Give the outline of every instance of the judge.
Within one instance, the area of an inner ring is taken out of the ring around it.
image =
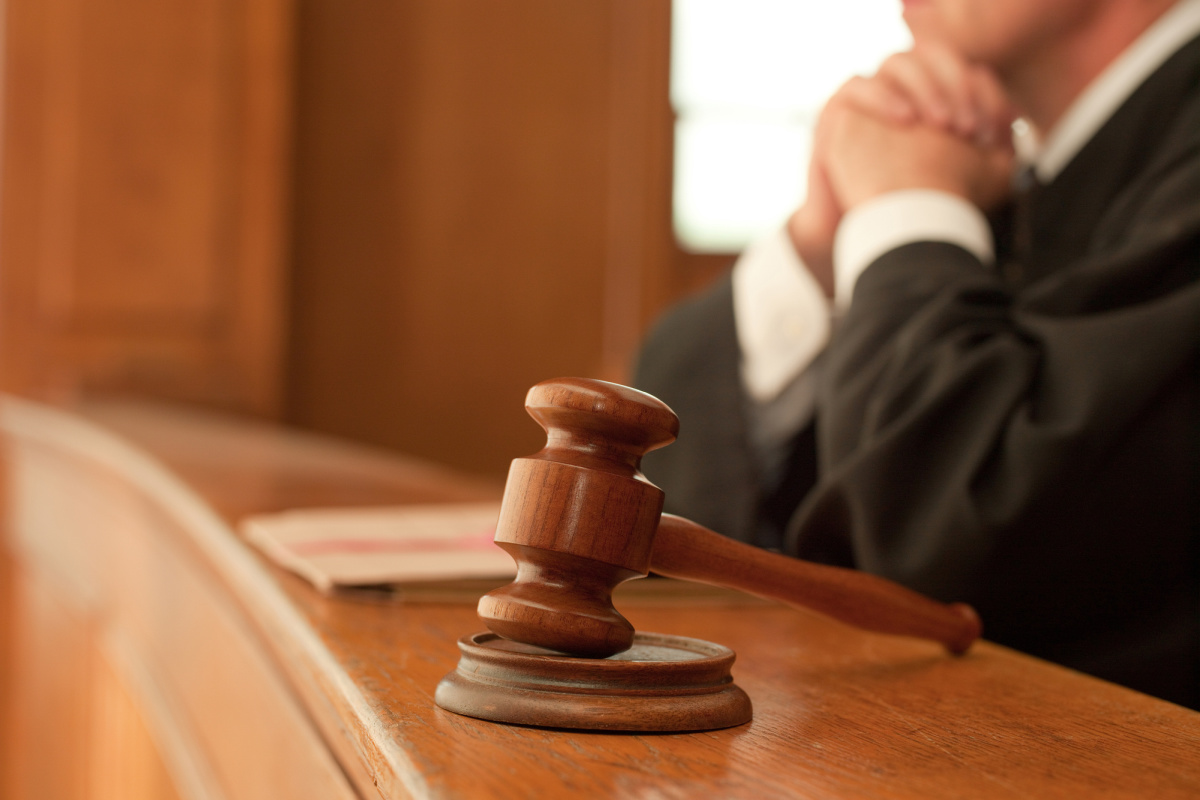
[[[646,473],[666,490],[668,507],[738,538],[807,558],[867,569],[944,600],[963,600],[978,608],[990,639],[1193,708],[1200,708],[1200,0],[906,0],[904,13],[917,46],[886,63],[879,75],[847,84],[823,111],[816,138],[807,201],[782,232],[744,253],[728,281],[668,314],[647,340],[639,364],[637,384],[671,404],[682,418],[680,442],[646,459]],[[1015,184],[1007,126],[1010,104],[1021,119]]]

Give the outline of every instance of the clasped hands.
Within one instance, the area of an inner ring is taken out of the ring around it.
[[[1010,191],[1013,156],[1011,125],[1016,113],[992,72],[967,63],[946,47],[930,43],[889,57],[874,76],[852,78],[827,102],[818,122],[808,177],[808,193],[805,203],[791,218],[787,227],[799,255],[829,296],[833,295],[832,249],[837,226],[846,212],[884,193],[907,189],[935,189],[960,197],[987,212],[1005,199]]]

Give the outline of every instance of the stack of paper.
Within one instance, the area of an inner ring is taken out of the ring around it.
[[[275,562],[309,580],[324,592],[336,587],[490,578],[512,578],[517,570],[511,557],[492,542],[500,509],[498,503],[476,503],[394,507],[390,508],[300,510],[250,517],[242,522],[242,534]]]

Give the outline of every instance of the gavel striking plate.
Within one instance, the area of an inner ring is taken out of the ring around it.
[[[665,404],[648,394],[613,383],[567,377],[538,383],[527,393],[526,410],[547,432],[547,446],[536,454],[512,461],[494,541],[514,558],[519,572],[513,582],[480,598],[478,612],[490,631],[462,638],[459,666],[438,685],[434,701],[448,711],[498,722],[596,730],[653,731],[704,730],[743,724],[751,719],[751,701],[729,676],[735,654],[725,647],[695,639],[636,631],[612,605],[612,591],[620,582],[654,573],[735,589],[814,610],[866,630],[941,641],[952,653],[964,653],[982,632],[976,612],[964,604],[945,605],[882,578],[857,571],[809,563],[731,540],[681,517],[661,513],[664,494],[640,473],[641,456],[676,439],[679,419]]]

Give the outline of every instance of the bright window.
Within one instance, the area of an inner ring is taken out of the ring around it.
[[[738,251],[756,236],[781,224],[803,199],[812,128],[825,99],[851,75],[872,73],[886,55],[912,45],[895,0],[673,0],[671,99],[677,115],[675,149],[674,228],[682,247],[695,252]]]

